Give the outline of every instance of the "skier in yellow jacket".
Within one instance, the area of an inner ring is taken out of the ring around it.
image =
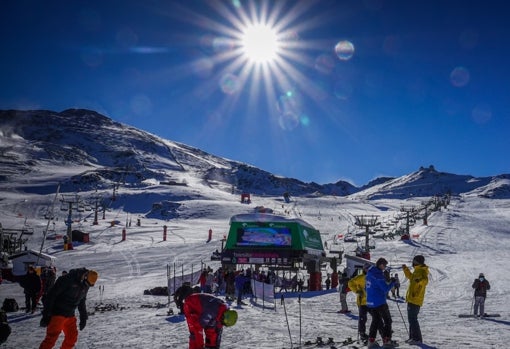
[[[418,320],[418,314],[423,303],[425,295],[426,288],[428,281],[429,270],[427,265],[425,265],[425,258],[421,255],[416,255],[412,262],[414,269],[413,273],[406,265],[402,266],[404,274],[410,281],[406,296],[409,327],[409,339],[405,341],[410,344],[421,344],[423,340],[420,327]]]
[[[368,340],[368,336],[366,332],[366,328],[367,316],[368,309],[366,305],[366,293],[365,288],[366,278],[366,274],[371,265],[367,263],[363,267],[362,273],[352,278],[348,281],[348,285],[349,289],[357,295],[356,298],[359,313],[358,320],[358,332],[361,339],[364,342]]]

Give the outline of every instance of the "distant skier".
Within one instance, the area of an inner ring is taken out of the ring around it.
[[[472,288],[475,290],[474,295],[474,317],[485,317],[484,307],[485,299],[487,294],[487,290],[490,290],[490,283],[485,277],[483,273],[480,273],[478,278],[473,281]]]
[[[377,335],[377,331],[381,332],[383,339],[383,348],[394,348],[396,344],[391,340],[392,332],[392,320],[387,301],[387,295],[389,291],[394,285],[394,278],[388,282],[383,272],[388,264],[387,260],[383,258],[379,258],[374,266],[369,269],[366,276],[367,307],[372,319],[369,330],[369,338],[367,348],[374,348],[379,347],[375,341]]]
[[[20,286],[24,289],[26,310],[24,310],[28,313],[30,312],[33,313],[36,311],[37,301],[38,303],[38,297],[42,287],[41,280],[34,267],[29,265],[28,269],[27,274],[21,278],[19,282]]]
[[[406,296],[409,327],[409,339],[405,341],[410,344],[421,344],[423,340],[418,318],[419,312],[424,300],[426,287],[428,283],[428,276],[429,272],[428,268],[425,264],[425,258],[421,255],[416,255],[413,259],[412,264],[414,268],[413,272],[405,265],[402,266],[404,274],[410,281]]]
[[[221,299],[210,294],[200,293],[195,293],[190,295],[185,299],[184,306],[184,312],[190,333],[189,340],[189,349],[220,349],[223,326],[233,326],[237,320],[237,312],[229,309],[227,304]],[[205,348],[204,345],[204,331],[205,333]]]
[[[244,272],[240,272],[236,277],[235,275],[235,285],[237,296],[237,305],[240,306],[244,303],[242,301],[245,290],[246,284],[251,280],[246,276],[245,276]]]
[[[331,286],[331,280],[329,274],[327,275],[327,279],[325,280],[326,290],[329,290]]]
[[[400,298],[400,292],[399,294],[400,284],[399,277],[397,273],[395,273],[393,277],[395,278],[395,285],[391,290],[393,298]]]
[[[349,292],[349,288],[348,284],[349,278],[346,272],[343,272],[341,278],[339,282],[340,286],[339,290],[340,292],[340,297],[341,309],[339,312],[343,314],[350,313],[350,311],[348,307],[346,299],[347,297],[347,293]]]

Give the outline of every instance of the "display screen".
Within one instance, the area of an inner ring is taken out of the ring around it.
[[[292,242],[291,233],[290,229],[286,227],[248,227],[246,228],[239,228],[237,232],[237,246],[258,246],[281,247],[290,247]]]

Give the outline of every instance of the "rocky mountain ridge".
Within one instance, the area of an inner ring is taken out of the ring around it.
[[[204,151],[184,144],[164,139],[149,133],[115,121],[94,111],[79,109],[69,109],[61,112],[38,110],[29,111],[7,110],[0,111],[0,188],[34,193],[47,194],[55,191],[55,183],[60,183],[62,192],[99,190],[121,185],[136,188],[149,188],[154,185],[164,185],[192,187],[190,180],[227,192],[248,192],[260,195],[281,195],[288,193],[293,196],[320,195],[353,196],[366,199],[389,198],[403,199],[413,197],[469,193],[492,198],[510,197],[510,175],[504,174],[498,176],[477,178],[472,176],[439,172],[433,166],[423,167],[410,174],[396,178],[378,178],[359,188],[345,181],[325,184],[306,183],[297,179],[278,176],[248,164],[215,156]],[[63,166],[67,171],[65,176],[57,175]],[[69,171],[74,175],[69,178]]]

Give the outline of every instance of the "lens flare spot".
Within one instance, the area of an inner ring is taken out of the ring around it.
[[[298,109],[299,108],[296,97],[295,99],[292,91],[287,91],[284,95],[280,96],[279,101],[278,99],[277,109],[279,113],[282,114],[295,113]]]
[[[292,112],[288,112],[284,114],[281,114],[278,121],[279,121],[279,126],[284,130],[292,130],[299,126],[300,122],[300,121],[299,117],[294,113]]]
[[[345,101],[349,100],[353,92],[353,88],[351,84],[349,82],[340,80],[336,82],[333,88],[333,92],[336,98]]]
[[[490,121],[492,117],[492,113],[491,109],[488,105],[480,104],[481,105],[476,105],[472,112],[472,120],[478,124],[484,124]]]
[[[233,49],[234,45],[233,41],[231,39],[223,37],[217,37],[213,39],[212,45],[215,52],[219,53],[223,52],[227,52]]]
[[[458,87],[463,87],[467,85],[469,83],[470,79],[470,74],[468,70],[466,68],[462,67],[455,67],[450,74],[450,81],[453,86]]]
[[[299,41],[300,38],[298,33],[292,29],[281,34],[281,40],[287,44],[291,44],[291,43]]]
[[[221,89],[225,94],[232,95],[236,93],[240,90],[240,83],[239,79],[236,75],[229,73],[227,73],[221,78],[219,83]]]
[[[208,58],[200,58],[192,63],[192,69],[195,74],[196,75],[202,78],[207,78],[211,76],[214,66],[214,64],[212,60]]]
[[[343,61],[350,60],[353,56],[355,51],[354,46],[350,41],[344,40],[345,41],[341,41],[336,44],[334,49],[337,56],[340,60],[345,60]]]
[[[316,58],[314,67],[319,73],[326,74],[330,74],[332,71],[335,65],[334,59],[329,55],[325,54],[321,54]]]
[[[305,127],[310,125],[310,121],[311,123],[309,116],[305,114],[303,114],[303,116],[302,114],[300,118],[301,124],[301,125],[305,126]]]

